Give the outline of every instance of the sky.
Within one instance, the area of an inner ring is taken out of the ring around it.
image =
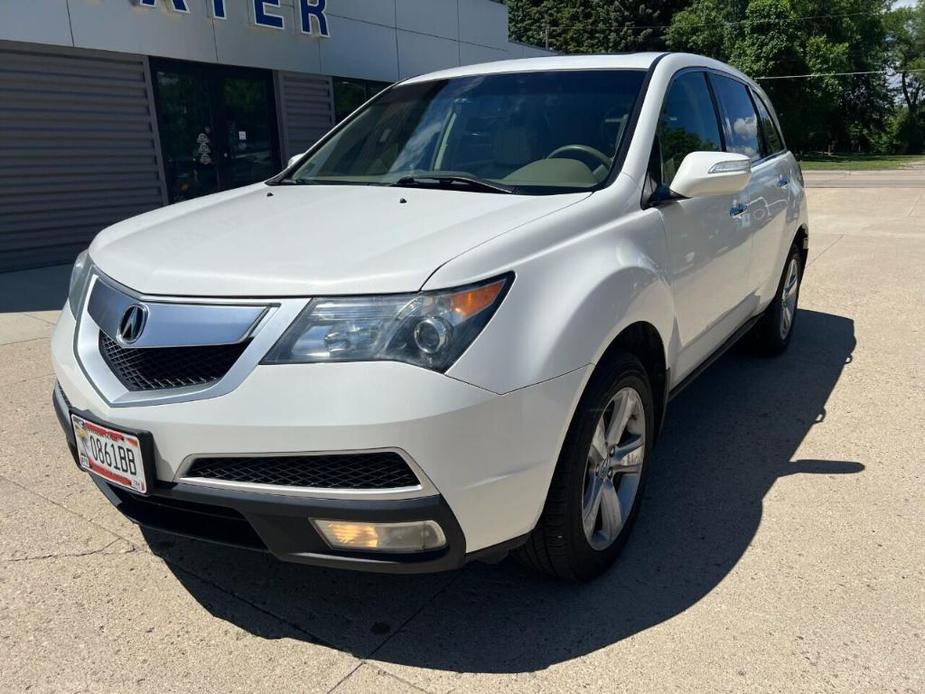
[[[898,0],[894,3],[894,7],[898,8],[899,7],[909,7],[915,5],[916,0]]]

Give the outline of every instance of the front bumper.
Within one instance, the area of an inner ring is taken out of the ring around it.
[[[357,570],[396,573],[434,572],[458,568],[471,559],[502,553],[519,544],[522,538],[467,556],[463,533],[452,511],[440,495],[394,500],[358,500],[318,499],[226,489],[211,489],[186,483],[156,483],[148,496],[142,496],[114,485],[95,475],[89,476],[107,499],[128,518],[142,527],[240,548],[269,552],[284,561]],[[425,520],[438,521],[446,536],[446,546],[433,551],[407,554],[339,551],[331,548],[309,522],[312,518],[386,523]],[[54,407],[76,464],[77,450],[69,413],[87,414],[72,407],[57,384],[52,395]]]
[[[65,309],[52,340],[53,361],[60,385],[72,408],[121,429],[150,432],[153,438],[156,483],[146,501],[97,482],[113,503],[140,524],[227,543],[205,526],[219,527],[218,521],[202,522],[201,507],[178,508],[184,504],[204,505],[227,510],[261,540],[256,549],[265,549],[285,560],[371,570],[430,571],[458,567],[470,557],[513,545],[531,531],[541,511],[566,429],[589,369],[582,369],[503,396],[421,368],[390,362],[277,366],[257,366],[238,387],[221,397],[147,406],[120,406],[107,403],[88,380],[73,354],[74,317]],[[380,450],[401,450],[422,480],[422,489],[412,495],[316,493],[292,494],[283,489],[246,489],[190,482],[184,475],[194,458],[229,455],[281,455],[299,453]],[[438,553],[405,557],[383,555],[367,556],[330,550],[307,520],[312,517],[391,522],[424,519],[438,520],[447,536],[448,546]],[[63,397],[56,397],[66,433],[70,431]],[[149,508],[156,500],[165,500],[157,509]],[[252,541],[231,544],[254,546]]]

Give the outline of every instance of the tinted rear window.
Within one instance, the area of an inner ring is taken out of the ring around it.
[[[754,102],[757,108],[763,137],[763,156],[770,156],[778,153],[784,150],[783,142],[774,120],[772,117],[768,108],[758,94],[752,91]]]

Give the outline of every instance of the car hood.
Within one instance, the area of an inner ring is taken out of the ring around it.
[[[271,186],[259,184],[170,206],[121,222],[101,232],[90,247],[90,257],[102,272],[121,283],[144,294],[239,297],[401,292],[418,290],[438,267],[468,250],[510,230],[588,197],[588,192],[548,196],[526,196],[443,190],[331,185]]]

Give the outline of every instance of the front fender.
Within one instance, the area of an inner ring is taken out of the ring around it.
[[[665,364],[673,363],[672,347],[676,344],[673,296],[665,274],[666,239],[659,215],[653,210],[638,210],[615,215],[611,200],[597,194],[528,228],[508,234],[465,254],[440,270],[428,284],[434,286],[456,284],[471,268],[493,266],[485,275],[514,270],[516,278],[510,292],[488,326],[447,375],[501,394],[544,381],[597,362],[618,334],[632,323],[645,322],[654,325],[666,347]]]

